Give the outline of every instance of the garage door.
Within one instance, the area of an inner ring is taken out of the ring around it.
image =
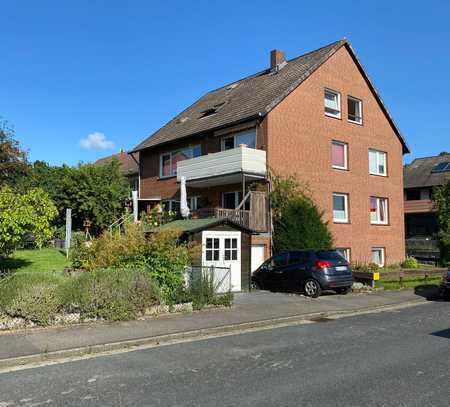
[[[251,269],[252,273],[264,262],[265,258],[265,246],[263,245],[252,245],[251,248]]]

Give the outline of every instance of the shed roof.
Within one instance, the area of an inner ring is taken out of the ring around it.
[[[225,218],[220,219],[216,218],[204,218],[200,219],[182,219],[169,222],[153,230],[154,231],[159,231],[164,230],[175,229],[179,230],[184,233],[194,233],[205,230],[212,227],[223,224],[227,224],[232,226],[238,229],[243,230],[250,232],[249,229],[230,220]]]

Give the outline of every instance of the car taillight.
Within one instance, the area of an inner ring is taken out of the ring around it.
[[[315,267],[318,269],[332,268],[332,264],[328,261],[321,260],[317,260],[315,263]]]

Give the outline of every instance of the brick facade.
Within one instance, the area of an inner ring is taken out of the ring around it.
[[[371,261],[371,247],[385,247],[386,263],[403,261],[405,253],[403,211],[402,145],[400,141],[346,47],[342,47],[305,81],[264,117],[257,125],[257,148],[266,150],[268,168],[278,175],[295,175],[300,181],[308,184],[317,203],[324,211],[335,241],[335,246],[341,248],[351,248],[351,261],[366,262]],[[141,151],[140,160],[140,197],[168,199],[177,197],[180,190],[175,178],[159,179],[160,153],[201,143],[203,155],[220,151],[220,136],[210,133]],[[389,202],[389,225],[370,225],[369,196],[386,197]],[[332,218],[332,192],[346,193],[349,197],[349,224],[334,224]],[[370,147],[387,153],[387,177],[369,175],[368,151]],[[221,187],[198,189],[188,189],[188,196],[201,195],[207,197],[212,206],[221,206],[221,192],[240,190],[242,185],[227,185]],[[333,169],[331,165],[331,140],[348,143],[348,170]],[[324,115],[324,87],[341,93],[341,120]],[[363,126],[347,122],[347,94],[360,99],[363,107]],[[270,237],[254,235],[252,244],[266,244],[266,256],[270,255]]]
[[[342,47],[310,77],[269,113],[265,120],[268,134],[268,164],[277,174],[294,175],[301,181],[308,184],[318,205],[325,210],[325,217],[329,224],[335,240],[335,247],[351,248],[351,261],[370,262],[372,247],[385,247],[387,264],[404,260],[405,252],[403,217],[403,206],[402,145],[371,91],[346,48]],[[371,225],[369,219],[369,196],[385,197],[389,199],[389,225]],[[332,217],[332,192],[349,193],[349,224],[334,224]],[[388,177],[369,175],[368,148],[373,148],[387,153]],[[331,145],[332,139],[348,143],[348,171],[333,169],[331,165]],[[324,87],[341,92],[341,119],[324,116]],[[361,99],[363,107],[363,126],[347,122],[347,95]]]

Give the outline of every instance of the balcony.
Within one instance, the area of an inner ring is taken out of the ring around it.
[[[248,180],[265,178],[267,173],[266,158],[266,151],[241,146],[237,148],[210,154],[185,160],[177,163],[177,180],[180,181],[182,176],[186,177],[186,181],[190,187],[204,187],[237,183],[241,182],[243,177]]]
[[[432,200],[405,200],[404,203],[404,210],[405,214],[420,213],[424,213],[435,212],[436,210],[434,206],[434,204]]]
[[[217,208],[203,208],[198,210],[193,213],[193,217],[200,218],[207,218],[228,219],[233,222],[255,232],[267,232],[269,228],[267,195],[264,192],[252,191],[248,193],[247,198],[250,202],[250,206],[251,210]]]

